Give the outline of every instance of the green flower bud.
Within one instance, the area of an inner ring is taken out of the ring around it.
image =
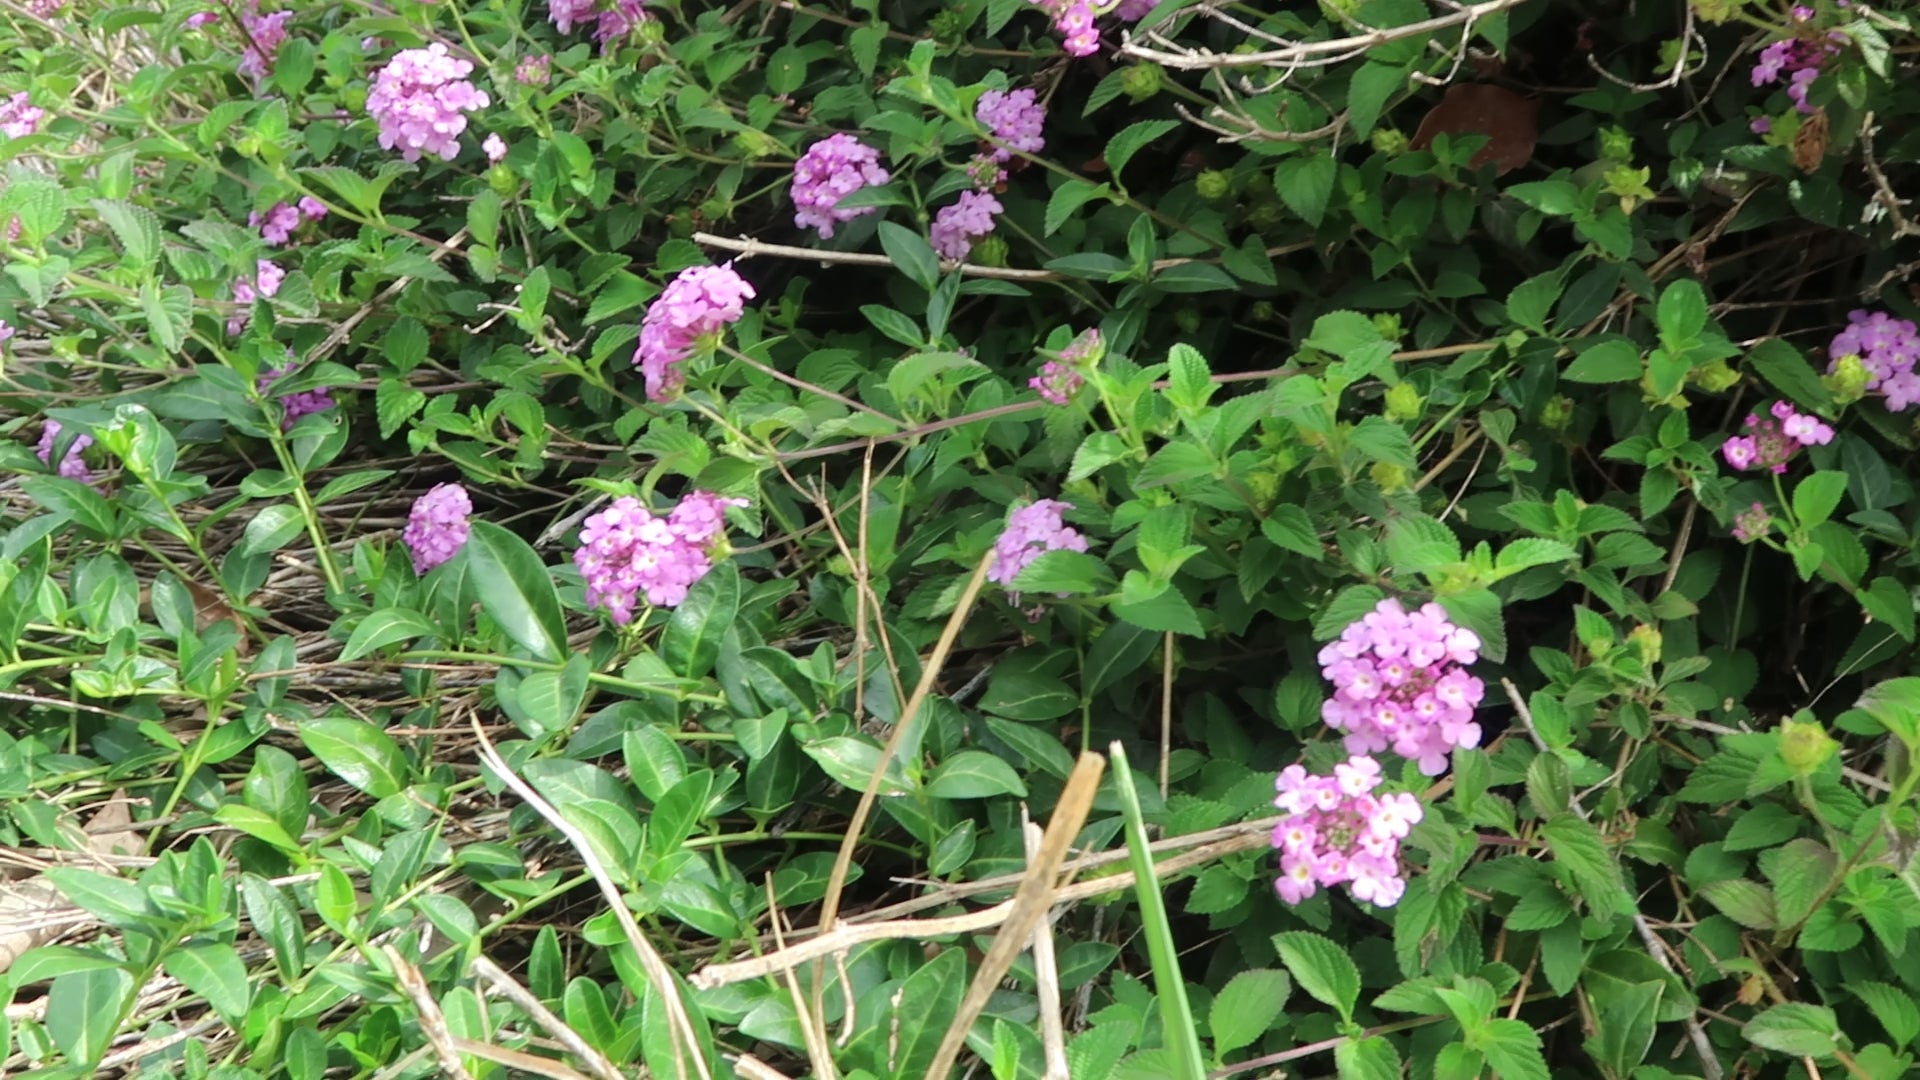
[[[928,27],[931,36],[937,40],[950,40],[958,37],[964,30],[961,11],[949,8],[938,12],[929,20]]]
[[[1192,307],[1182,307],[1176,313],[1176,324],[1184,333],[1193,334],[1199,331],[1201,324],[1199,312]]]
[[[1258,509],[1263,512],[1269,510],[1278,495],[1280,484],[1280,475],[1268,469],[1262,468],[1249,472],[1242,478]]]
[[[1399,315],[1392,313],[1379,313],[1372,318],[1372,322],[1376,330],[1383,338],[1396,341],[1401,337],[1402,329]]]
[[[1779,746],[1782,757],[1790,769],[1800,776],[1809,776],[1837,752],[1838,745],[1808,711],[1803,710],[1799,715],[1784,721],[1779,729]]]
[[[998,267],[1006,267],[1009,249],[1005,239],[997,235],[990,235],[975,242],[967,261],[978,265]]]
[[[1277,318],[1277,312],[1272,302],[1265,300],[1258,300],[1251,305],[1249,313],[1254,322],[1271,322]]]
[[[1151,63],[1141,63],[1129,67],[1122,72],[1121,81],[1122,90],[1133,103],[1143,101],[1154,96],[1163,88],[1163,71],[1159,66]]]
[[[647,18],[639,21],[630,32],[630,39],[632,43],[644,50],[662,45],[666,37],[666,26],[661,19]]]
[[[1208,170],[1200,173],[1196,180],[1196,188],[1201,197],[1212,201],[1224,198],[1231,193],[1232,177],[1230,173],[1224,170]]]
[[[1401,466],[1384,461],[1374,463],[1369,470],[1370,478],[1379,486],[1383,493],[1391,494],[1408,489],[1411,476],[1410,471]]]
[[[1375,151],[1392,156],[1398,156],[1406,151],[1410,143],[1409,137],[1398,129],[1390,128],[1375,129],[1370,138],[1370,144]]]
[[[1627,635],[1627,643],[1638,651],[1642,663],[1650,667],[1659,661],[1663,644],[1663,636],[1657,628],[1647,624],[1639,624]]]
[[[1555,395],[1542,408],[1540,420],[1543,426],[1555,431],[1565,431],[1571,421],[1575,408],[1575,403],[1571,398],[1564,395]]]
[[[1844,405],[1858,400],[1864,396],[1872,375],[1857,354],[1848,354],[1840,357],[1835,363],[1831,372],[1823,377],[1823,381],[1832,392],[1835,402]]]
[[[1424,403],[1423,397],[1411,383],[1402,382],[1390,387],[1385,396],[1385,416],[1389,421],[1404,422],[1416,419],[1422,415]]]
[[[1599,132],[1600,155],[1604,158],[1622,162],[1631,162],[1633,154],[1633,141],[1631,135],[1623,128],[1616,126],[1608,126]]]
[[[490,188],[497,194],[503,197],[510,197],[518,191],[520,183],[519,179],[508,166],[502,163],[491,166],[487,171],[486,178]]]
[[[780,152],[782,148],[781,144],[766,132],[755,128],[749,128],[734,135],[734,145],[750,159],[758,159],[768,157]]]
[[[1274,202],[1260,202],[1254,204],[1247,212],[1246,220],[1247,224],[1257,229],[1264,229],[1277,224],[1284,218],[1281,206]]]
[[[1690,373],[1691,377],[1705,390],[1717,393],[1730,389],[1740,381],[1741,376],[1721,359],[1716,359]]]
[[[731,215],[732,205],[727,200],[715,197],[705,200],[698,206],[698,214],[709,223],[716,223],[726,219]]]
[[[1704,21],[1717,24],[1727,22],[1744,6],[1744,0],[1693,0],[1693,6],[1697,15]]]

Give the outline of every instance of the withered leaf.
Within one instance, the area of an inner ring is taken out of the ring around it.
[[[1793,156],[1796,167],[1803,172],[1811,173],[1817,169],[1824,160],[1828,148],[1830,132],[1828,118],[1824,108],[1818,108],[1814,113],[1804,118],[1793,142]]]
[[[1537,138],[1538,100],[1531,100],[1496,85],[1484,83],[1456,83],[1449,86],[1441,101],[1424,117],[1409,146],[1414,150],[1428,149],[1438,134],[1453,136],[1476,134],[1488,136],[1490,141],[1475,154],[1470,163],[1474,168],[1489,163],[1496,165],[1496,175],[1504,175],[1530,162]]]

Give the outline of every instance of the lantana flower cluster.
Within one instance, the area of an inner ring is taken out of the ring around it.
[[[1350,754],[1367,754],[1387,749],[1416,762],[1422,773],[1435,776],[1445,771],[1452,749],[1477,747],[1482,733],[1472,714],[1484,695],[1484,683],[1464,670],[1478,659],[1480,640],[1473,631],[1454,625],[1441,605],[1430,602],[1409,613],[1394,598],[1386,598],[1319,652],[1323,675],[1335,686],[1335,694],[1322,705],[1322,720],[1341,733]]]
[[[1012,591],[1013,583],[1023,569],[1045,552],[1057,550],[1088,551],[1088,542],[1082,534],[1064,522],[1063,513],[1072,509],[1072,504],[1059,500],[1041,499],[1015,509],[1009,516],[1006,526],[996,541],[993,561],[988,570],[988,579],[1008,589],[1011,601],[1017,605],[1020,601],[1020,593]]]
[[[605,610],[616,625],[628,625],[641,599],[656,607],[675,607],[685,600],[689,590],[713,568],[713,560],[724,545],[725,508],[748,506],[747,500],[727,498],[705,491],[692,491],[664,516],[653,514],[635,497],[619,497],[606,509],[586,519],[574,557],[585,584],[587,605]]]
[[[1770,513],[1762,503],[1754,502],[1747,509],[1736,513],[1731,532],[1734,538],[1742,543],[1752,543],[1763,539],[1771,534],[1773,522]]]
[[[1786,472],[1787,463],[1801,448],[1830,443],[1834,436],[1833,429],[1814,416],[1797,412],[1790,402],[1775,402],[1766,418],[1753,412],[1745,420],[1746,434],[1729,438],[1721,447],[1722,456],[1735,470],[1768,469],[1777,474]]]
[[[1369,756],[1355,755],[1335,767],[1333,776],[1312,776],[1300,765],[1289,766],[1277,777],[1275,805],[1285,813],[1272,832],[1272,845],[1280,852],[1280,872],[1275,889],[1283,901],[1296,904],[1312,896],[1320,886],[1346,885],[1354,898],[1384,907],[1395,904],[1407,887],[1400,874],[1399,843],[1424,816],[1420,801],[1410,793],[1374,794],[1382,779],[1380,765]]]
[[[1084,370],[1098,362],[1105,349],[1098,329],[1090,329],[1083,332],[1053,358],[1044,363],[1039,374],[1029,380],[1029,386],[1051,405],[1066,406],[1085,382]]]
[[[82,457],[82,452],[94,443],[94,437],[84,433],[75,437],[57,466],[58,475],[83,482],[91,482],[92,474]],[[52,455],[63,426],[56,420],[49,419],[43,422],[42,432],[35,452],[42,462],[52,466]]]
[[[286,275],[286,271],[270,260],[260,259],[256,261],[256,274],[251,277],[243,276],[234,280],[232,287],[234,302],[241,306],[230,316],[227,326],[229,336],[237,336],[244,331],[250,320],[250,314],[244,305],[250,305],[258,298],[270,298],[276,295]]]
[[[642,0],[549,0],[549,19],[560,33],[571,33],[576,26],[594,25],[593,38],[605,48],[612,42],[628,34],[647,17]]]
[[[1887,408],[1892,411],[1904,411],[1920,399],[1920,375],[1915,372],[1915,362],[1920,359],[1920,334],[1912,320],[1895,319],[1887,313],[1856,310],[1849,313],[1849,324],[1833,338],[1828,348],[1829,373],[1839,371],[1851,356],[1865,371],[1864,389],[1875,390],[1884,395]]]
[[[936,213],[930,228],[931,243],[936,252],[948,259],[962,261],[967,258],[977,240],[992,233],[995,227],[994,215],[1001,213],[1004,208],[993,195],[982,191],[962,191],[956,203],[943,207]]]
[[[44,119],[45,111],[31,104],[29,93],[21,91],[0,103],[0,132],[11,138],[23,137],[37,132],[40,121]]]
[[[815,143],[799,158],[794,167],[791,192],[797,209],[794,220],[797,227],[815,229],[822,238],[831,238],[837,225],[876,211],[876,207],[839,208],[841,201],[852,193],[865,187],[883,185],[891,178],[889,172],[880,166],[878,152],[846,133],[837,133]]]
[[[336,404],[328,387],[319,387],[312,390],[283,394],[277,398],[282,410],[282,430],[289,430],[300,417],[332,409]],[[256,381],[257,390],[264,396],[271,396],[272,386],[281,379],[293,374],[298,368],[298,363],[290,358],[287,363],[277,367],[262,370]]]
[[[263,240],[270,245],[283,245],[290,239],[293,233],[304,221],[321,219],[327,215],[326,206],[310,196],[303,196],[295,204],[276,202],[265,214],[255,211],[248,214],[248,227],[259,229]]]
[[[262,84],[271,77],[279,49],[288,37],[286,25],[294,13],[290,10],[263,14],[259,11],[258,0],[249,0],[238,14],[244,31],[238,68],[241,74]]]
[[[1005,162],[1011,159],[1014,152],[1037,153],[1044,148],[1043,128],[1046,117],[1046,107],[1038,102],[1036,92],[1029,87],[1009,91],[991,89],[983,92],[976,104],[975,116],[1002,145],[994,148],[990,156],[997,162]]]
[[[410,510],[409,521],[402,534],[402,539],[409,551],[416,574],[422,575],[451,559],[470,538],[472,504],[469,492],[459,483],[440,483],[415,500]]]
[[[459,154],[459,137],[469,123],[464,113],[488,106],[491,98],[465,78],[474,70],[472,62],[449,55],[446,45],[436,42],[423,49],[402,50],[377,73],[366,101],[367,109],[379,127],[378,143],[387,150],[399,146],[403,159],[412,163],[428,152],[450,162]]]
[[[644,374],[648,397],[655,401],[667,401],[685,381],[684,362],[702,348],[709,348],[722,330],[742,317],[745,301],[754,298],[755,290],[728,263],[720,266],[698,266],[682,270],[648,308],[641,325],[634,361]]]
[[[1039,6],[1053,22],[1055,30],[1063,38],[1062,47],[1070,55],[1081,57],[1090,55],[1097,51],[1099,36],[1094,24],[1097,13],[1097,4],[1092,0],[1029,0]]]
[[[1797,35],[1774,42],[1763,49],[1751,73],[1751,82],[1754,88],[1782,82],[1798,113],[1810,114],[1816,111],[1806,98],[1827,60],[1838,54],[1849,39],[1842,31],[1834,30],[1827,33],[1824,38]],[[1795,25],[1803,25],[1814,18],[1814,9],[1797,5],[1793,10]]]

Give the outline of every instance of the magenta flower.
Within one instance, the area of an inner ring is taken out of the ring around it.
[[[1464,670],[1478,659],[1479,638],[1470,630],[1455,626],[1439,604],[1429,603],[1409,614],[1396,599],[1387,598],[1321,650],[1318,661],[1336,693],[1322,704],[1322,717],[1329,726],[1342,733],[1349,754],[1368,754],[1387,749],[1416,762],[1426,776],[1445,772],[1451,749],[1477,747],[1482,733],[1472,714],[1484,695],[1484,684]]]
[[[74,438],[57,467],[58,475],[83,482],[92,482],[92,474],[82,457],[82,452],[93,444],[94,438],[88,434],[80,434]],[[42,433],[35,452],[42,462],[51,466],[54,448],[63,426],[56,420],[48,419],[43,422]]]
[[[498,164],[507,155],[508,149],[506,144],[497,133],[490,133],[482,143],[482,149],[490,164]]]
[[[408,524],[403,531],[402,539],[410,553],[416,575],[422,575],[452,558],[467,541],[470,533],[471,499],[465,488],[457,483],[443,483],[435,486],[415,500],[411,508]]]
[[[633,362],[642,369],[650,401],[667,401],[684,382],[683,363],[702,348],[709,348],[724,328],[742,317],[745,301],[756,296],[752,287],[729,264],[693,267],[681,271],[648,308],[642,323]]]
[[[34,134],[45,115],[45,111],[32,105],[28,93],[22,90],[0,104],[0,131],[12,139]]]
[[[962,191],[956,203],[944,207],[936,213],[930,229],[931,244],[942,257],[957,261],[963,261],[971,251],[974,241],[994,231],[994,216],[1004,209],[993,195],[977,191]]]
[[[186,29],[199,29],[218,22],[220,18],[219,12],[209,11],[202,11],[189,16],[184,23]]]
[[[1732,531],[1734,538],[1743,543],[1751,543],[1770,535],[1772,527],[1772,518],[1762,503],[1755,502],[1747,509],[1736,514]]]
[[[1775,402],[1768,417],[1750,413],[1745,422],[1746,434],[1729,438],[1721,447],[1722,456],[1733,469],[1766,468],[1777,474],[1786,472],[1788,462],[1801,448],[1830,443],[1834,436],[1832,428],[1812,415],[1798,413],[1788,401]]]
[[[25,0],[24,6],[27,13],[33,17],[45,19],[49,18],[57,13],[65,6],[66,0]]]
[[[311,390],[279,395],[278,400],[283,412],[281,424],[283,431],[290,430],[300,417],[332,409],[336,404],[327,386]],[[261,371],[256,381],[258,392],[263,396],[271,396],[271,387],[281,379],[294,373],[298,368],[289,349],[287,364]]]
[[[0,319],[0,345],[3,345],[14,337],[17,330],[4,319]]]
[[[690,588],[712,569],[713,561],[724,548],[724,509],[749,505],[745,499],[726,499],[711,492],[693,491],[665,516],[656,516],[633,497],[618,497],[607,509],[586,519],[574,558],[585,582],[587,606],[606,611],[617,626],[629,624],[641,599],[656,607],[673,607],[683,602]]]
[[[236,278],[232,285],[234,300],[237,305],[249,305],[259,298],[270,298],[276,295],[285,277],[285,271],[269,260],[259,258],[256,262],[256,273],[253,278],[244,277]],[[231,336],[238,336],[250,322],[250,312],[244,307],[239,307],[228,320],[228,331]]]
[[[991,155],[996,161],[1005,162],[1013,156],[1013,152],[1037,153],[1045,147],[1042,132],[1046,116],[1046,107],[1038,103],[1035,91],[1027,87],[1012,91],[986,90],[976,103],[975,116],[1003,146],[996,147]]]
[[[1752,86],[1758,87],[1785,81],[1788,96],[1801,114],[1812,114],[1816,109],[1806,99],[1812,84],[1818,77],[1825,62],[1839,53],[1848,42],[1846,35],[1839,31],[1831,31],[1823,40],[1815,41],[1796,37],[1775,41],[1762,50],[1750,76]]]
[[[1053,359],[1048,360],[1042,367],[1040,374],[1029,380],[1029,386],[1038,392],[1043,399],[1054,405],[1063,406],[1069,403],[1072,397],[1085,383],[1084,370],[1096,363],[1105,350],[1098,329],[1089,329],[1079,335]]]
[[[270,78],[279,48],[283,45],[288,36],[285,26],[292,16],[292,11],[282,11],[264,15],[259,14],[257,0],[250,0],[239,15],[245,35],[242,45],[242,55],[238,67],[240,73],[262,84]]]
[[[539,87],[547,85],[551,77],[551,57],[547,55],[523,58],[515,67],[515,80],[524,85]]]
[[[594,39],[601,44],[603,52],[616,41],[630,33],[647,18],[643,8],[642,0],[611,0],[599,15],[597,25],[593,35]]]
[[[1275,805],[1285,813],[1272,832],[1272,846],[1280,852],[1280,875],[1274,884],[1282,901],[1294,905],[1314,895],[1318,887],[1345,884],[1355,899],[1386,907],[1394,905],[1406,890],[1399,863],[1400,842],[1425,815],[1420,801],[1409,793],[1373,795],[1381,780],[1381,767],[1371,757],[1355,755],[1335,767],[1333,777],[1310,775],[1301,765],[1290,765],[1277,776]]]
[[[965,170],[974,188],[981,191],[992,191],[1007,180],[1008,172],[995,157],[993,153],[981,152],[970,159]]]
[[[400,51],[376,76],[365,106],[379,126],[379,144],[389,150],[399,145],[403,159],[412,163],[428,152],[450,162],[459,152],[458,136],[467,128],[467,118],[463,113],[487,106],[491,99],[464,78],[474,69],[472,62],[450,56],[445,45],[435,42],[426,48]]]
[[[1831,360],[1827,371],[1832,372],[1843,356],[1857,356],[1869,375],[1865,388],[1878,390],[1885,396],[1887,408],[1892,411],[1904,411],[1920,399],[1920,374],[1916,374],[1916,361],[1920,359],[1920,333],[1912,320],[1896,320],[1885,312],[1868,313],[1864,309],[1849,312],[1849,324],[1833,338],[1827,350]]]
[[[325,205],[311,196],[302,196],[297,202],[296,207],[302,216],[310,220],[318,220],[325,217],[328,212]]]
[[[1136,22],[1151,12],[1160,0],[1122,0],[1113,13],[1118,19],[1129,22]]]
[[[1094,26],[1095,8],[1093,0],[1029,0],[1039,6],[1053,21],[1055,29],[1063,38],[1063,49],[1072,56],[1085,56],[1093,54],[1098,49],[1098,33]]]
[[[877,207],[839,208],[839,203],[847,196],[863,187],[884,185],[891,175],[878,164],[878,152],[846,133],[837,133],[812,144],[794,165],[791,191],[796,207],[795,223],[797,227],[815,229],[822,238],[831,238],[837,225],[876,211]]]
[[[300,209],[285,202],[277,202],[263,215],[257,212],[249,212],[248,227],[259,228],[263,239],[269,244],[278,245],[285,244],[302,220]]]
[[[1011,588],[1020,572],[1043,553],[1055,550],[1087,552],[1089,544],[1083,535],[1064,523],[1062,515],[1073,506],[1061,500],[1041,499],[1012,511],[1005,527],[995,543],[994,558],[988,572],[988,579],[1008,589],[1010,600],[1017,606],[1020,594]]]

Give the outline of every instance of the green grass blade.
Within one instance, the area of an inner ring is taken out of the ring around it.
[[[1125,815],[1125,834],[1160,1008],[1171,1080],[1205,1080],[1207,1069],[1178,961],[1178,953],[1149,847],[1143,816],[1124,747],[1117,741],[1110,746],[1115,767],[1112,773]]]

